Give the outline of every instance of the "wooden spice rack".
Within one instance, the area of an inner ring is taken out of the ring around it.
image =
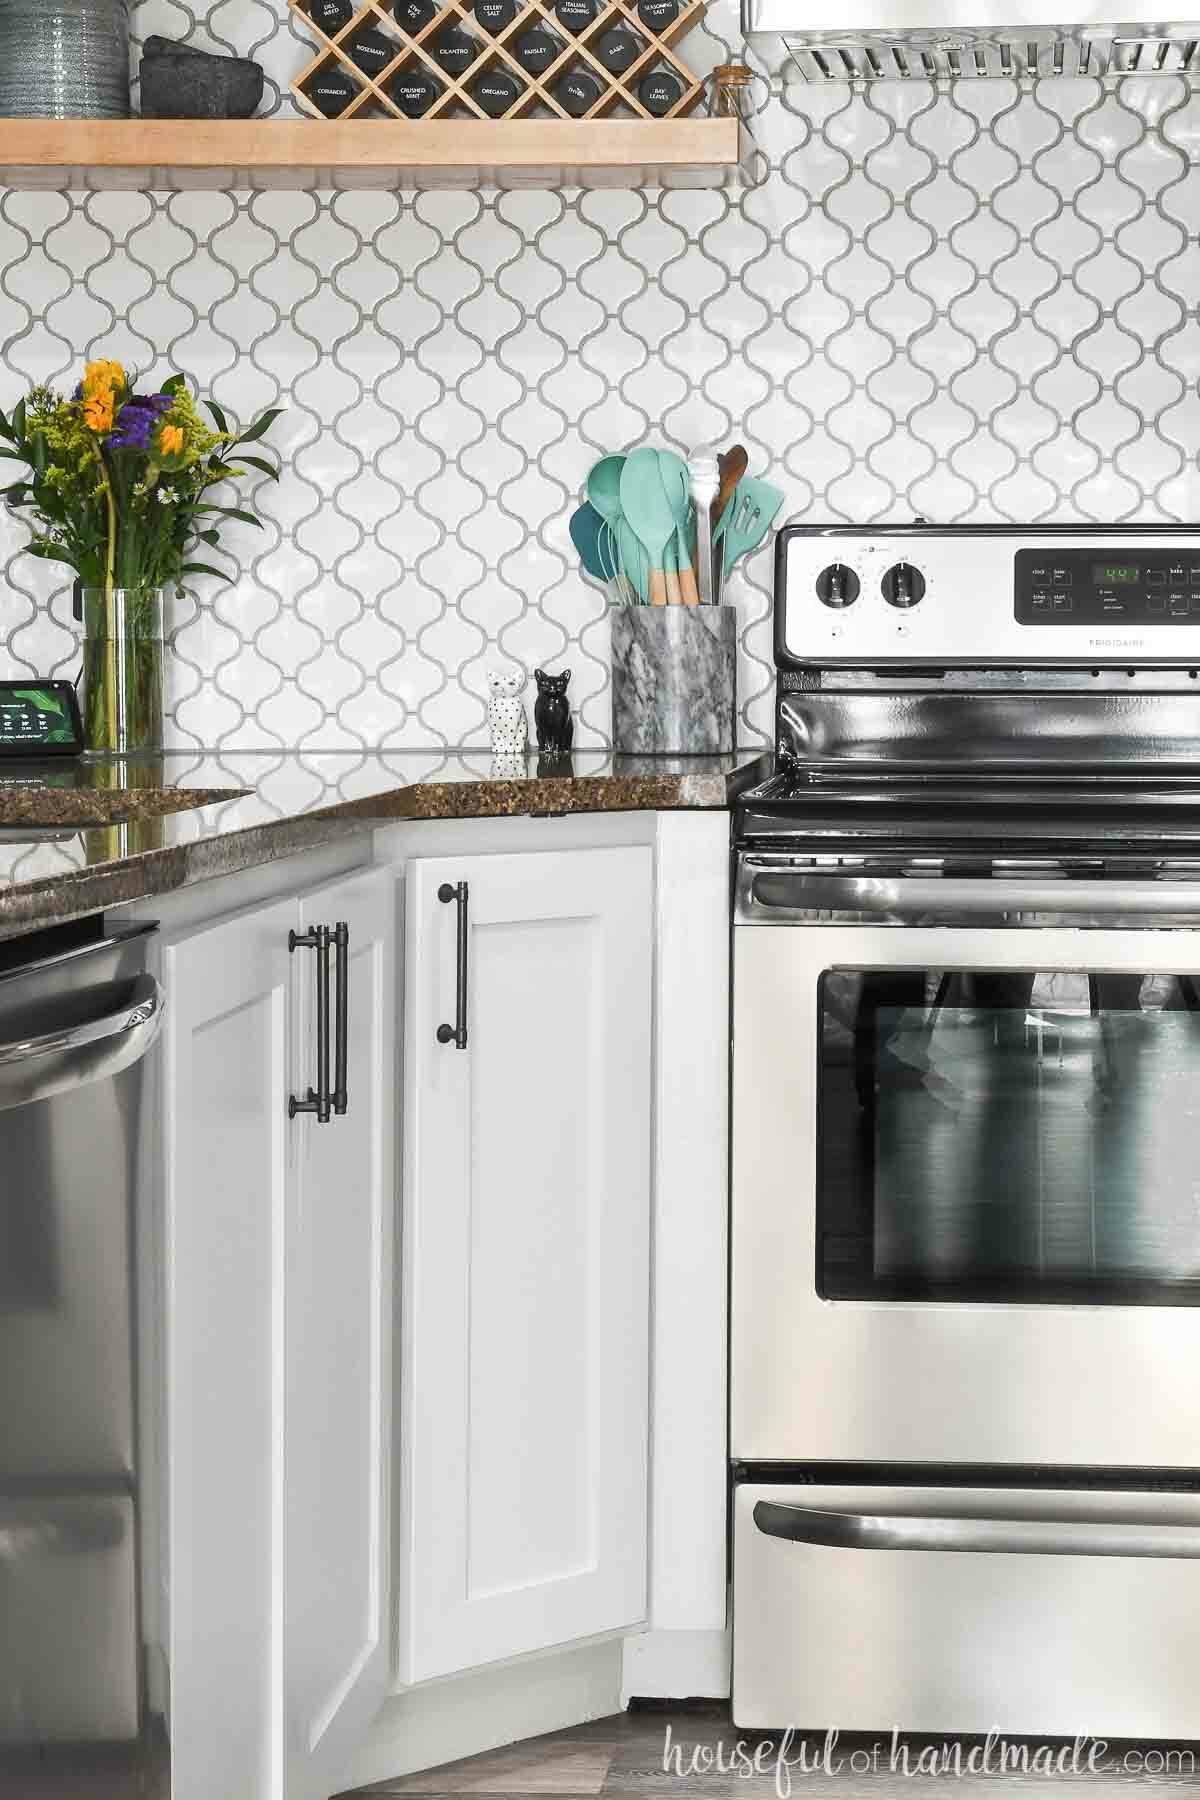
[[[510,24],[493,37],[478,25],[470,5],[451,0],[415,35],[409,36],[385,7],[367,0],[334,37],[327,36],[311,17],[305,0],[289,0],[289,5],[318,44],[318,52],[290,86],[299,106],[314,117],[323,117],[305,90],[314,77],[334,69],[349,75],[361,89],[335,122],[372,118],[405,118],[386,89],[400,75],[417,69],[432,76],[443,90],[419,122],[473,119],[495,125],[469,92],[479,76],[500,69],[516,78],[523,90],[503,118],[569,120],[551,89],[566,72],[584,71],[596,79],[601,95],[575,124],[625,115],[646,122],[652,117],[638,99],[638,83],[652,69],[664,68],[679,78],[682,92],[670,111],[653,120],[656,125],[688,114],[702,98],[704,86],[675,54],[674,46],[704,13],[705,0],[683,0],[676,18],[661,35],[648,30],[632,0],[611,0],[600,6],[595,19],[577,38],[569,35],[544,0],[526,0]],[[630,26],[647,47],[634,63],[619,76],[607,71],[594,52],[598,38],[617,23]],[[516,37],[543,22],[566,44],[557,59],[537,75],[524,68],[511,51]],[[434,59],[433,44],[443,31],[456,27],[466,31],[480,45],[474,60],[454,78]],[[350,44],[365,27],[394,40],[397,54],[385,69],[370,77],[351,59]]]

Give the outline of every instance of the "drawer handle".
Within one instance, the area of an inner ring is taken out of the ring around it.
[[[313,949],[315,953],[315,990],[317,1086],[308,1088],[306,1098],[300,1099],[291,1094],[288,1101],[288,1117],[293,1120],[298,1114],[315,1114],[317,1123],[328,1124],[331,1116],[329,985],[331,931],[328,925],[317,925],[301,933],[289,931],[288,944],[289,953],[293,954],[299,949]]]
[[[468,997],[468,912],[469,892],[467,882],[461,881],[456,884],[442,883],[438,890],[438,900],[444,904],[457,904],[456,973],[456,1011],[455,1024],[441,1023],[436,1032],[437,1041],[443,1045],[454,1044],[457,1049],[466,1050],[468,1040],[467,1019]]]
[[[338,921],[332,933],[335,956],[335,1012],[333,1112],[343,1116],[348,1110],[348,1010],[349,988],[349,927],[345,921]]]
[[[920,1551],[1177,1558],[1200,1558],[1200,1527],[1140,1522],[979,1518],[842,1513],[760,1500],[754,1505],[753,1520],[760,1533],[774,1538],[822,1547],[871,1551]]]

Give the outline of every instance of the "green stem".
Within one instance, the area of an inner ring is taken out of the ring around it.
[[[107,469],[101,456],[100,465],[101,479],[106,499],[108,525],[105,579],[105,590],[106,624],[111,632],[112,598],[114,587],[114,573],[117,531],[117,515],[115,501]]]

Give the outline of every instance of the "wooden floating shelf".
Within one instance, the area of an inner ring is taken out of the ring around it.
[[[82,120],[0,119],[0,185],[17,188],[86,189],[128,188],[431,187],[713,187],[738,177],[742,150],[739,120],[726,117],[684,117],[658,121],[598,118],[583,120],[530,119],[429,121],[345,120]]]

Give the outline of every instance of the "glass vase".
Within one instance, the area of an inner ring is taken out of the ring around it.
[[[162,594],[160,589],[83,588],[82,595],[84,631],[81,705],[86,742],[91,751],[122,755],[161,749],[163,740],[163,677]]]

